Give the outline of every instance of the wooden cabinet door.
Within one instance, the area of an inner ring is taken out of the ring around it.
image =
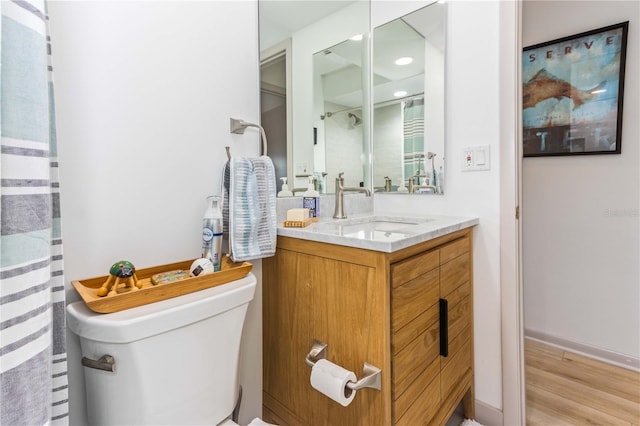
[[[449,395],[456,384],[472,374],[471,340],[472,317],[471,274],[470,267],[471,263],[470,242],[468,237],[464,237],[443,246],[440,250],[441,255],[440,278],[440,297],[448,301],[448,331],[447,336],[448,356],[441,358],[442,377],[441,382],[441,391],[443,395]]]
[[[441,390],[443,411],[446,413],[454,408],[462,397],[465,416],[472,419],[475,415],[473,373],[473,300],[471,231],[462,237],[444,245],[440,249],[440,297],[447,300],[447,320],[448,324],[447,337],[448,356],[440,358],[441,368]],[[437,420],[442,423],[447,421],[444,416]]]
[[[365,425],[386,424],[390,418],[388,404],[380,391],[369,389],[359,391],[350,406],[344,407],[311,387],[310,382],[311,368],[305,365],[304,360],[315,338],[327,344],[327,359],[355,373],[360,379],[364,362],[383,368],[389,343],[384,336],[388,318],[384,309],[386,288],[377,277],[374,267],[300,253],[290,250],[278,249],[277,256],[264,260],[263,289],[264,376],[265,406],[272,411],[277,411],[282,420],[290,424],[325,425]],[[270,400],[281,409],[268,405]]]
[[[392,362],[392,413],[394,424],[412,426],[427,423],[438,409],[441,397],[440,393],[439,328],[439,250],[433,250],[418,254],[391,265],[391,312],[392,348],[393,357]]]

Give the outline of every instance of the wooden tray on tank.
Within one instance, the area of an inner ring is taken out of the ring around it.
[[[221,285],[244,277],[252,270],[252,264],[248,262],[233,262],[225,255],[222,260],[221,271],[197,277],[191,277],[176,281],[162,284],[152,285],[150,280],[152,275],[173,270],[183,270],[188,271],[194,259],[185,261],[136,270],[136,276],[142,285],[140,289],[134,291],[130,290],[114,295],[108,295],[103,297],[97,296],[97,291],[107,279],[108,275],[75,281],[71,283],[89,308],[95,312],[102,313],[111,313],[167,299]]]

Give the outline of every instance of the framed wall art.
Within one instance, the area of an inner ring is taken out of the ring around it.
[[[620,154],[625,61],[628,26],[628,21],[622,23],[523,48],[522,76],[523,84],[522,102],[523,128],[523,153],[525,157],[594,154]]]

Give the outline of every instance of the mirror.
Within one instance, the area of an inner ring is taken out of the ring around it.
[[[278,57],[286,56],[290,64],[290,78],[278,79],[271,73],[261,72],[261,91],[264,99],[264,88],[269,87],[271,93],[277,92],[291,103],[286,114],[289,142],[284,142],[286,131],[267,132],[270,154],[274,145],[286,146],[286,172],[277,166],[282,160],[273,158],[277,177],[288,176],[289,189],[301,189],[296,195],[307,189],[309,175],[317,176],[316,187],[322,194],[334,192],[334,182],[338,172],[344,172],[345,185],[357,186],[361,181],[370,186],[370,170],[368,134],[368,123],[362,113],[363,95],[368,105],[368,90],[362,90],[363,84],[368,84],[368,79],[362,79],[369,69],[363,70],[363,55],[368,55],[367,40],[370,28],[368,0],[344,1],[299,1],[259,0],[261,64],[266,65]],[[353,137],[347,154],[340,142],[340,126],[349,127],[349,112],[357,116],[350,136],[361,133],[359,145]],[[337,112],[356,104],[361,108],[346,112]],[[364,41],[350,40],[354,35],[363,34]],[[266,131],[265,104],[263,100],[263,125]],[[284,87],[283,81],[290,81],[290,87]],[[272,101],[266,108],[275,108]],[[336,80],[341,85],[334,87]]]
[[[289,189],[298,189],[297,195],[306,190],[309,175],[317,176],[316,187],[323,195],[333,193],[336,174],[344,171],[345,185],[366,187],[377,191],[408,192],[410,188],[416,193],[444,193],[444,68],[445,4],[433,3],[399,18],[394,4],[389,4],[389,13],[376,13],[378,22],[388,22],[376,27],[371,37],[370,4],[368,0],[346,1],[313,1],[259,0],[261,67],[261,84],[264,128],[276,121],[267,112],[278,110],[281,129],[272,136],[268,130],[270,156],[274,159],[277,178],[288,176]],[[393,63],[400,55],[414,58],[411,64],[400,66]],[[282,62],[267,72],[264,68],[278,60]],[[265,87],[269,89],[271,101],[265,102]],[[274,68],[287,76],[273,77]],[[393,96],[401,87],[406,94]],[[383,3],[374,4],[377,9],[383,8]],[[351,38],[362,34],[362,41]],[[276,152],[283,158],[273,158]]]
[[[363,49],[363,34],[357,34],[350,39],[313,54],[314,100],[314,168],[320,193],[335,192],[333,185],[340,172],[344,172],[345,186],[364,186],[369,181],[367,174],[370,167],[365,162],[365,152],[369,152],[365,129],[368,121],[363,114],[364,97],[363,82],[363,73],[367,69],[361,65],[367,54]]]
[[[374,190],[378,192],[392,192],[424,194],[444,193],[444,156],[445,152],[444,133],[445,4],[437,2],[375,28],[373,34],[373,79],[373,130],[372,134],[374,158],[373,165]]]

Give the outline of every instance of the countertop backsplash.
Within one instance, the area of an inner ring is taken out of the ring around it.
[[[349,216],[366,214],[368,213],[373,214],[373,196],[368,197],[360,193],[344,193],[345,213]],[[278,227],[286,220],[287,210],[294,208],[302,208],[302,196],[295,197],[279,197],[276,204]],[[322,219],[331,219],[334,213],[335,205],[335,194],[320,195],[320,213],[319,217]]]

